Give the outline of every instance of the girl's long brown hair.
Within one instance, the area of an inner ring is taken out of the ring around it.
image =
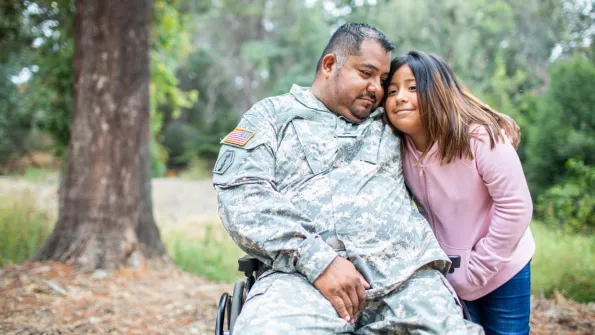
[[[449,66],[437,56],[418,51],[412,51],[392,61],[389,76],[385,88],[385,97],[388,96],[388,85],[395,72],[404,65],[409,65],[415,77],[418,97],[418,107],[422,124],[426,132],[427,147],[422,153],[420,160],[424,158],[432,146],[437,142],[441,164],[447,164],[456,159],[466,158],[473,159],[470,147],[470,140],[473,135],[470,129],[472,125],[484,126],[489,135],[491,148],[500,140],[504,141],[502,133],[513,134],[514,130],[513,124],[468,91],[458,80]],[[403,148],[407,145],[403,134],[399,132]]]

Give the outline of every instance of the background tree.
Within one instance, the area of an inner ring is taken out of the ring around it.
[[[169,262],[152,214],[150,172],[150,151],[149,60],[151,9],[151,0],[86,1],[78,0],[75,4],[73,117],[67,168],[61,189],[59,216],[53,232],[35,257],[38,260],[57,260],[73,263],[84,269],[111,268],[146,260],[160,264]]]

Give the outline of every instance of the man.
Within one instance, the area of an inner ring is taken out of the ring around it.
[[[366,24],[350,23],[342,26],[333,34],[318,64],[316,78],[309,90],[294,86],[289,94],[266,99],[256,104],[245,114],[238,127],[225,138],[214,172],[214,183],[217,190],[221,219],[235,242],[245,251],[272,267],[259,278],[249,294],[243,310],[235,325],[234,334],[326,334],[347,333],[478,334],[483,332],[478,326],[463,320],[461,310],[452,289],[444,277],[450,263],[437,243],[428,224],[413,207],[403,181],[398,138],[382,121],[383,109],[377,109],[383,97],[382,81],[387,79],[391,54],[394,47],[380,31]]]

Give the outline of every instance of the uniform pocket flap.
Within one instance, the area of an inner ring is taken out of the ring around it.
[[[333,140],[327,141],[321,141],[320,135],[316,133],[316,129],[312,128],[307,120],[295,118],[291,122],[307,160],[309,166],[314,174],[320,174],[329,170],[335,158],[337,151],[337,142]]]

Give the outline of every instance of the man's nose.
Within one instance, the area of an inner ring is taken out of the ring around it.
[[[380,80],[371,80],[368,86],[368,91],[375,94],[376,95],[378,95],[378,92],[382,91],[382,85]]]

